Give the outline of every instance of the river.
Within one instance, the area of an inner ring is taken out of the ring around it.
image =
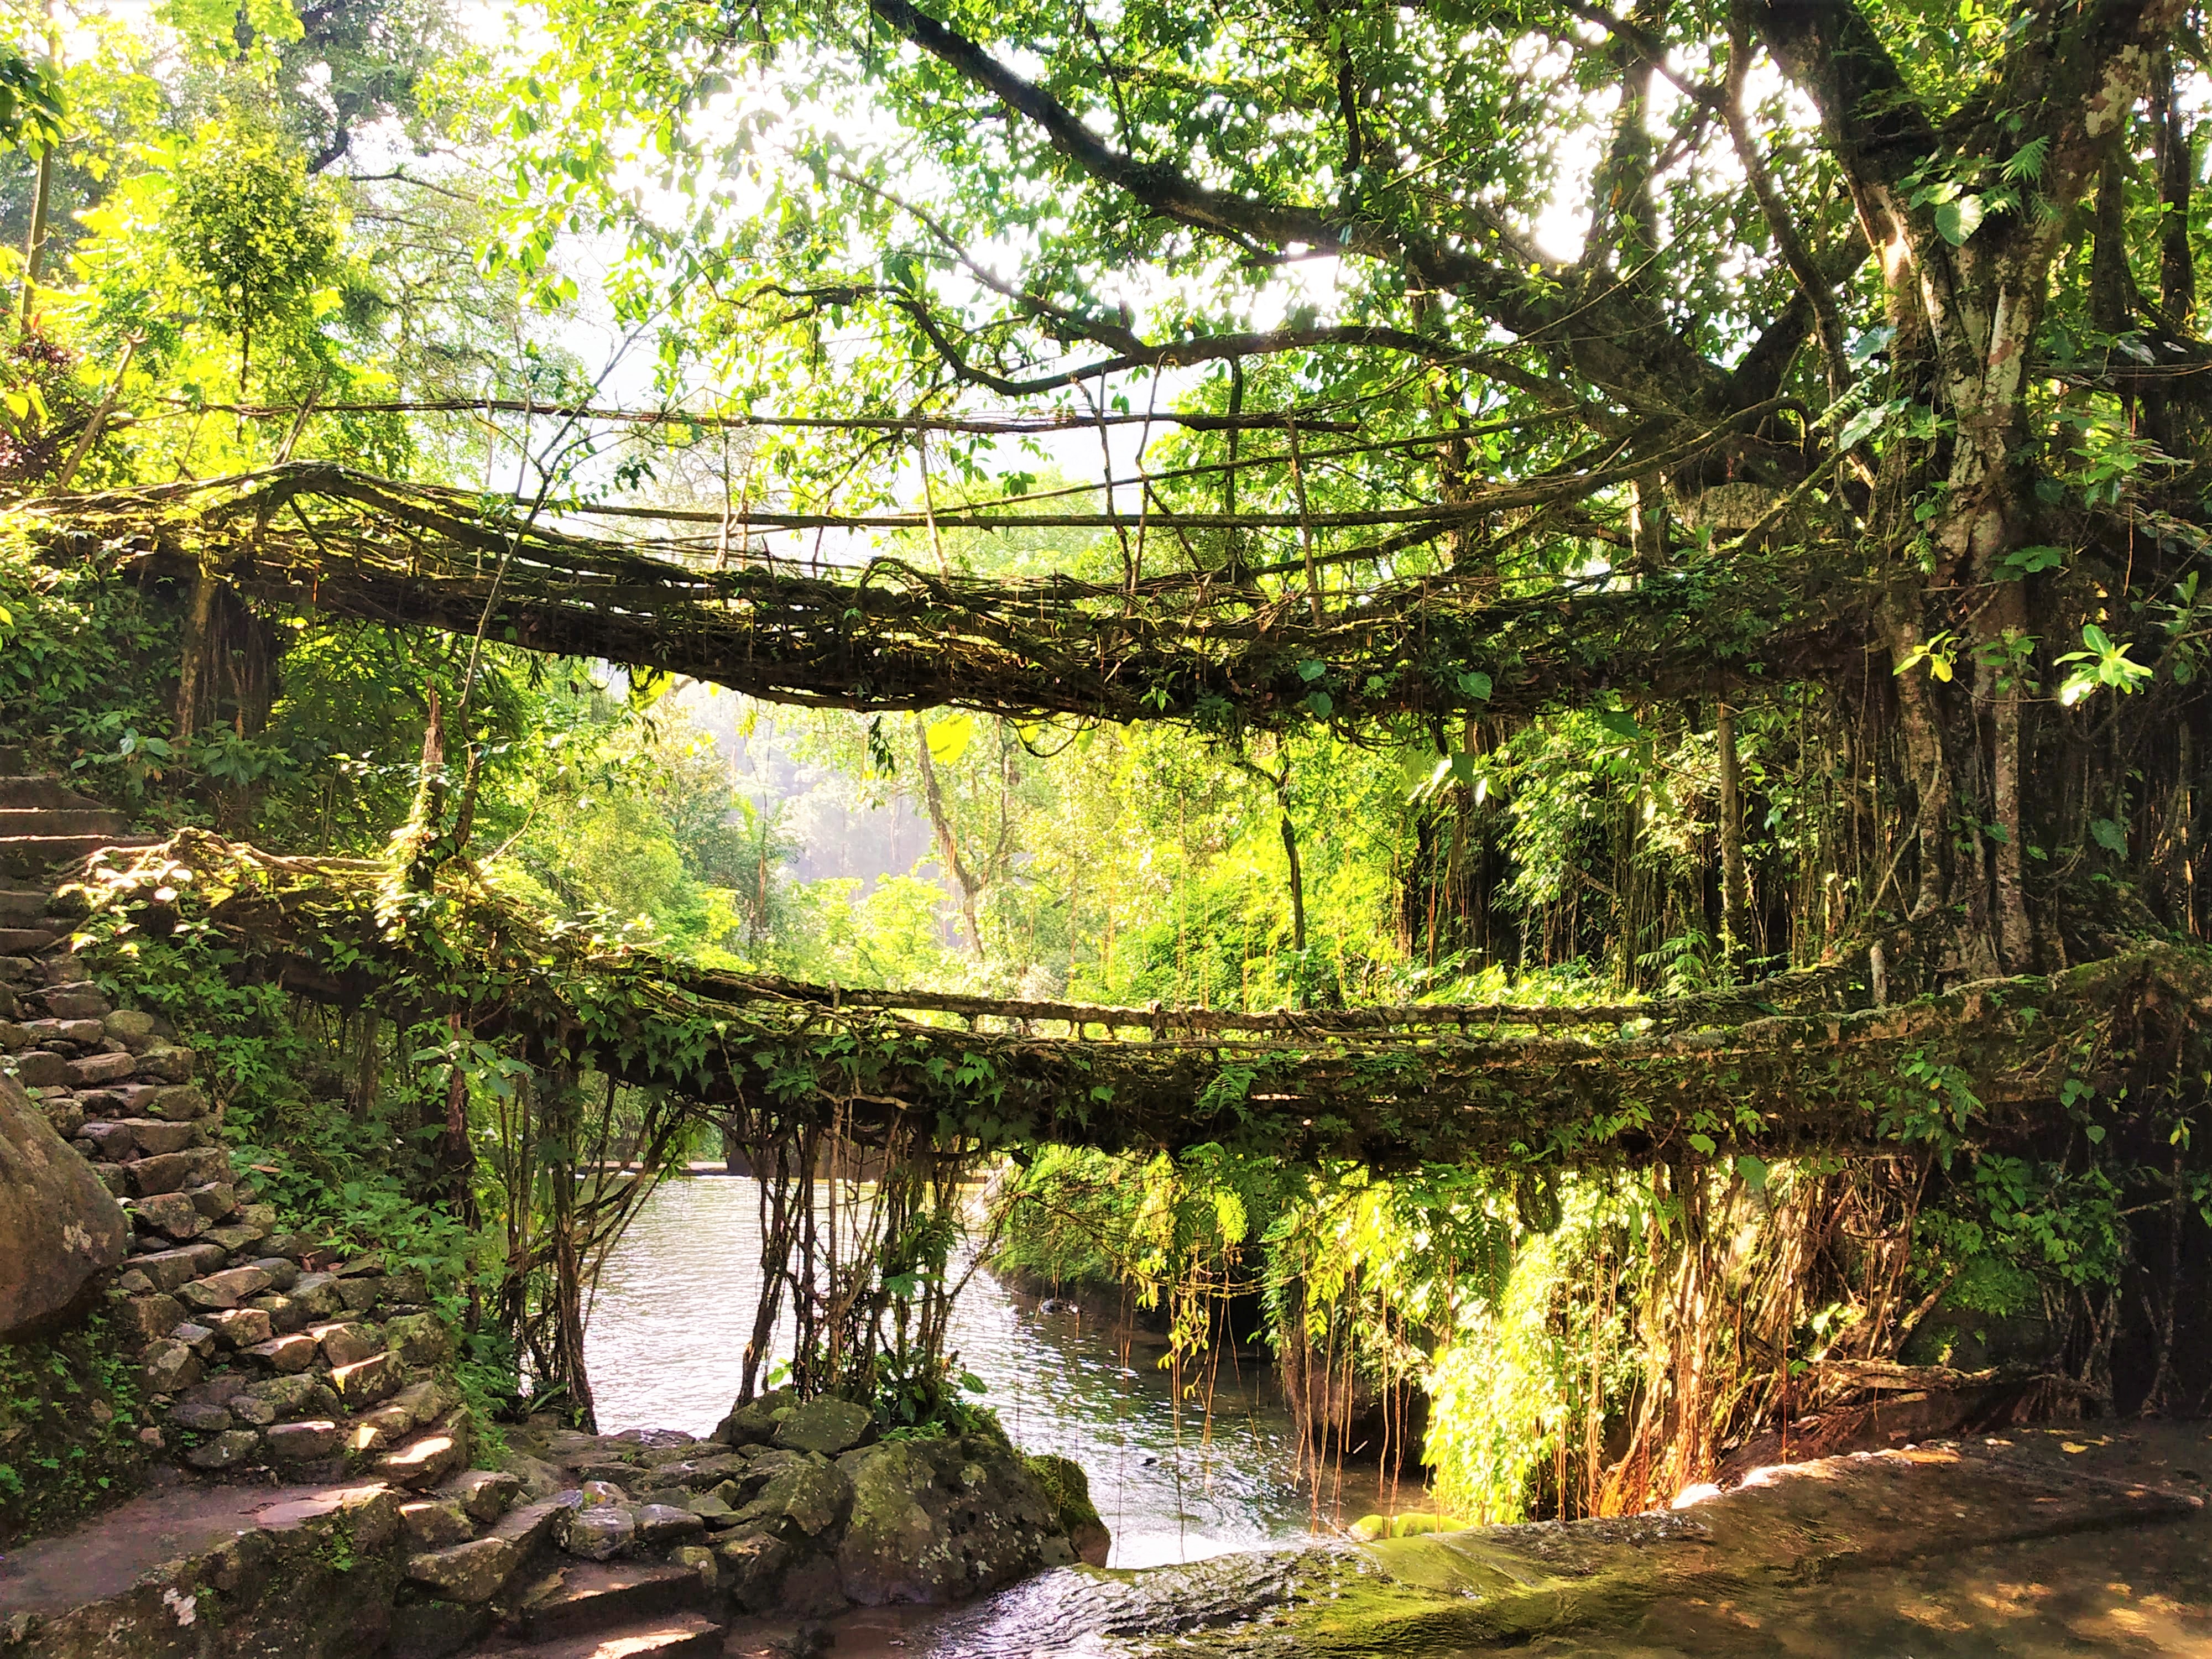
[[[1127,1659],[1174,1651],[1360,1659],[1468,1659],[1504,1645],[1557,1659],[2063,1659],[2094,1653],[2198,1659],[2212,1654],[2212,1518],[2203,1509],[2154,1524],[2038,1523],[2026,1506],[1938,1480],[1912,1504],[1860,1514],[1853,1548],[1873,1548],[1860,1569],[1832,1551],[1854,1528],[1775,1514],[1755,1528],[1805,1558],[1787,1568],[1717,1559],[1642,1598],[1614,1590],[1611,1607],[1572,1584],[1555,1598],[1562,1617],[1510,1633],[1469,1628],[1495,1589],[1446,1596],[1376,1580],[1370,1553],[1322,1541],[1386,1501],[1370,1476],[1317,1497],[1296,1480],[1290,1418],[1262,1374],[1221,1372],[1208,1415],[1177,1401],[1155,1357],[1122,1333],[1042,1310],[979,1273],[959,1302],[955,1340],[1018,1444],[1071,1455],[1089,1471],[1095,1501],[1115,1536],[1111,1565],[1150,1572],[1054,1570],[967,1607],[860,1609],[836,1621],[840,1659]],[[672,1427],[703,1435],[727,1409],[760,1277],[754,1183],[716,1176],[667,1183],[651,1200],[603,1274],[586,1342],[604,1429]],[[2021,1428],[1980,1443],[1988,1455],[2025,1462],[2094,1492],[2153,1488],[2196,1500],[2212,1489],[2212,1433],[2197,1422]],[[1303,1580],[1307,1624],[1271,1627],[1272,1613]],[[1917,1522],[1923,1540],[1883,1559],[1884,1537]],[[1406,1490],[1396,1507],[1419,1508],[1420,1493]]]
[[[1225,1553],[1336,1532],[1377,1508],[1419,1508],[1418,1486],[1382,1491],[1372,1470],[1330,1470],[1320,1492],[1298,1479],[1291,1419],[1267,1369],[1230,1355],[1215,1364],[1194,1401],[1179,1401],[1157,1340],[1070,1312],[1049,1312],[977,1271],[957,1300],[952,1343],[1018,1447],[1071,1457],[1090,1475],[1092,1498],[1113,1535],[1112,1566],[1142,1567],[1194,1561]],[[730,1408],[762,1279],[757,1184],[749,1179],[706,1176],[666,1182],[650,1199],[605,1264],[587,1320],[586,1350],[602,1431],[659,1427],[705,1436]]]

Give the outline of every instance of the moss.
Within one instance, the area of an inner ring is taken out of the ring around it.
[[[0,1346],[0,1547],[59,1528],[83,1515],[118,1503],[136,1488],[143,1462],[137,1435],[142,1419],[136,1370],[121,1352],[115,1330],[103,1313],[69,1332],[45,1340]]]
[[[1058,1517],[1062,1531],[1073,1538],[1088,1529],[1104,1530],[1103,1522],[1089,1495],[1087,1475],[1081,1467],[1070,1459],[1047,1454],[1024,1456],[1025,1467]]]

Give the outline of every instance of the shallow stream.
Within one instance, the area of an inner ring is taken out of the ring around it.
[[[1176,1400],[1154,1344],[1036,1304],[977,1273],[959,1304],[955,1340],[1019,1444],[1075,1457],[1114,1535],[1113,1571],[1056,1569],[966,1607],[862,1610],[837,1621],[839,1659],[1134,1659],[1140,1655],[1449,1659],[1509,1646],[1537,1655],[1662,1659],[1805,1655],[1806,1659],[2047,1659],[2103,1653],[2212,1659],[2212,1516],[2202,1510],[2150,1523],[2055,1522],[2043,1537],[2019,1537],[2021,1509],[1943,1476],[1902,1504],[1858,1516],[1859,1566],[1827,1554],[1826,1527],[1753,1507],[1753,1526],[1789,1544],[1774,1563],[1719,1559],[1653,1590],[1602,1598],[1568,1583],[1532,1625],[1487,1630],[1486,1609],[1531,1586],[1526,1562],[1479,1569],[1441,1600],[1390,1553],[1429,1543],[1355,1550],[1332,1537],[1345,1522],[1386,1504],[1371,1479],[1316,1497],[1296,1480],[1289,1416],[1262,1375],[1218,1375],[1209,1415]],[[604,1430],[661,1425],[705,1434],[729,1406],[761,1273],[753,1182],[712,1176],[670,1183],[655,1195],[604,1274],[586,1342]],[[2212,1437],[2200,1422],[2014,1430],[1982,1451],[2048,1469],[2055,1479],[2201,1498],[2212,1486]],[[1511,1537],[1503,1529],[1454,1546],[1476,1559]],[[1395,1507],[1419,1508],[1419,1493],[1406,1490]],[[1894,1534],[1899,1553],[1881,1561],[1882,1540]]]
[[[1113,1567],[1152,1567],[1329,1533],[1392,1503],[1370,1471],[1331,1470],[1320,1492],[1297,1480],[1291,1419],[1265,1369],[1224,1357],[1201,1382],[1197,1400],[1179,1401],[1158,1340],[1073,1312],[1048,1312],[978,1271],[957,1301],[952,1339],[963,1364],[988,1385],[984,1397],[1023,1450],[1068,1455],[1089,1474],[1093,1500],[1113,1535]],[[602,1431],[655,1426],[706,1435],[731,1407],[761,1282],[757,1184],[750,1179],[704,1176],[666,1182],[652,1197],[606,1265],[588,1318],[586,1350]],[[1408,1485],[1394,1494],[1398,1509],[1419,1508],[1420,1491]]]

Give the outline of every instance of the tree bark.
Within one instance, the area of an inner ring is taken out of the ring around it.
[[[1717,704],[1716,726],[1719,760],[1719,836],[1723,870],[1723,942],[1724,957],[1732,963],[1748,945],[1748,884],[1744,856],[1740,767],[1734,711],[1724,700]]]
[[[915,720],[919,770],[923,782],[924,804],[930,821],[940,860],[957,890],[956,897],[966,923],[971,951],[980,961],[984,953],[978,918],[978,885],[961,857],[929,749],[926,728],[918,714]]]

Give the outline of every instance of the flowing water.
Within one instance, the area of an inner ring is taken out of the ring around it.
[[[1133,1659],[1142,1655],[1453,1659],[1507,1646],[1559,1659],[1742,1659],[1784,1655],[1814,1659],[2048,1659],[2103,1654],[2212,1659],[2212,1517],[2203,1510],[2156,1522],[2051,1527],[2064,1536],[2016,1537],[2019,1507],[1937,1480],[1905,1507],[1859,1517],[1876,1543],[1893,1529],[1936,1536],[1884,1565],[1831,1569],[1816,1528],[1781,1553],[1805,1554],[1795,1567],[1721,1561],[1604,1607],[1570,1582],[1531,1625],[1492,1630],[1484,1622],[1532,1583],[1526,1557],[1484,1565],[1485,1551],[1511,1553],[1514,1528],[1360,1550],[1334,1536],[1340,1523],[1386,1504],[1370,1478],[1316,1498],[1297,1481],[1289,1415],[1263,1375],[1221,1368],[1208,1415],[1177,1399],[1152,1346],[1036,1304],[978,1273],[958,1304],[954,1340],[1018,1444],[1072,1456],[1088,1470],[1097,1505],[1114,1534],[1113,1571],[1055,1569],[966,1607],[861,1610],[836,1622],[839,1659]],[[586,1340],[604,1430],[659,1425],[705,1434],[729,1406],[760,1279],[755,1183],[721,1176],[671,1182],[654,1196],[603,1275]],[[2202,1422],[2019,1431],[1987,1444],[2068,1475],[2197,1497],[2212,1489],[2212,1437]],[[1394,1550],[1472,1559],[1445,1596]],[[1667,1517],[1583,1527],[1665,1528]],[[1770,1528],[1778,1538],[1796,1528],[1778,1510]],[[1410,1488],[1395,1507],[1422,1506]]]
[[[1420,1508],[1418,1486],[1381,1492],[1372,1471],[1331,1470],[1322,1492],[1298,1480],[1291,1418],[1265,1367],[1230,1356],[1212,1365],[1194,1400],[1179,1400],[1158,1340],[1071,1311],[1049,1313],[979,1271],[957,1300],[951,1340],[963,1364],[987,1384],[983,1399],[1024,1450],[1070,1456],[1088,1473],[1093,1501],[1113,1535],[1113,1567],[1153,1567],[1333,1532],[1377,1508]],[[757,1184],[747,1178],[703,1176],[666,1182],[653,1195],[605,1266],[587,1320],[586,1350],[602,1431],[657,1426],[705,1436],[731,1407],[762,1279]]]

